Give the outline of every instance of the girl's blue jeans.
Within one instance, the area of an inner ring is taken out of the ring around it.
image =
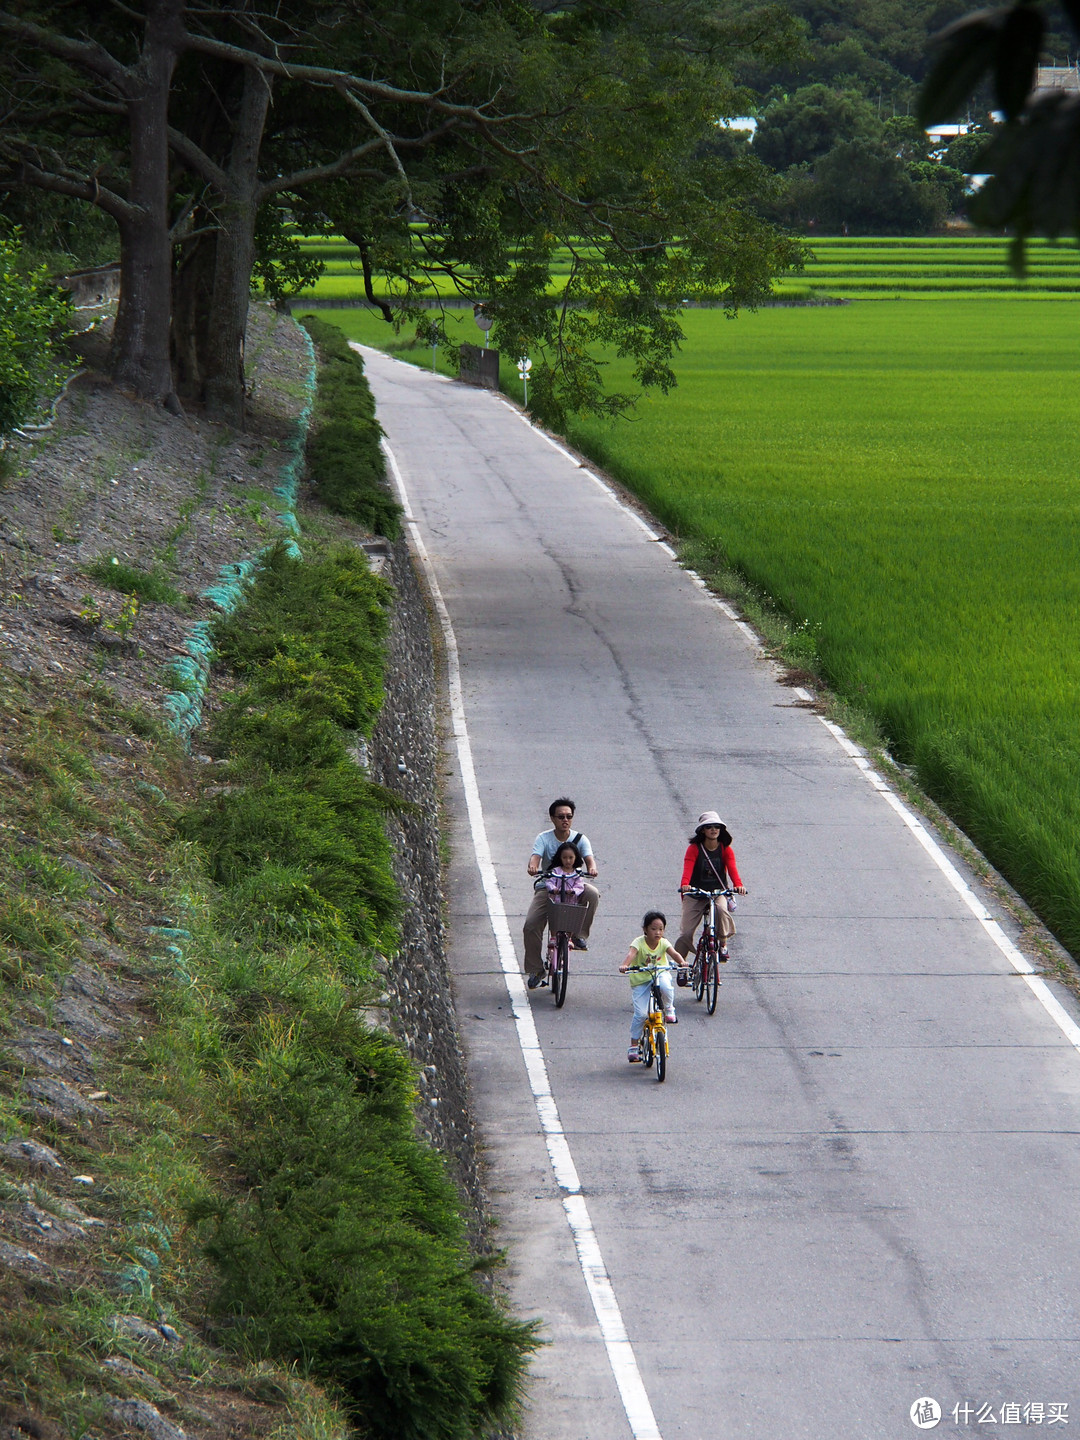
[[[630,1034],[631,1043],[635,1043],[640,1039],[651,1000],[651,985],[647,983],[632,987],[633,1015]],[[666,1014],[674,1011],[674,989],[673,972],[669,970],[660,973],[657,978],[657,983],[664,998],[664,1007]]]

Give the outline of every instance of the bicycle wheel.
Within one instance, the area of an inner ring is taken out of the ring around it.
[[[706,964],[707,974],[705,984],[705,991],[708,1015],[714,1014],[716,1008],[719,983],[718,961],[714,951],[707,957]]]
[[[556,946],[555,966],[552,981],[552,986],[556,1007],[561,1009],[565,1000],[568,975],[568,939],[565,933],[560,932],[557,937]]]
[[[706,944],[704,935],[695,952],[691,978],[691,983],[693,987],[696,1001],[700,1002],[703,997],[705,986],[706,960]]]
[[[641,1060],[643,1065],[647,1068],[652,1067],[654,1056],[652,1032],[651,1028],[647,1025],[642,1035],[641,1042]]]
[[[660,1030],[656,1037],[656,1077],[658,1082],[663,1082],[666,1076],[667,1056],[667,1040],[666,1031]]]

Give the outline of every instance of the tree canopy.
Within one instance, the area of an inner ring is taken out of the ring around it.
[[[744,107],[735,68],[775,58],[788,32],[778,12],[765,5],[728,17],[703,0],[584,0],[557,7],[517,0],[355,0],[310,5],[143,0],[103,7],[78,0],[20,0],[0,13],[0,76],[6,101],[0,152],[0,187],[69,197],[111,216],[120,238],[121,294],[114,349],[115,378],[140,394],[173,403],[175,386],[235,420],[243,413],[242,339],[253,273],[278,290],[305,273],[290,227],[345,234],[358,245],[369,296],[388,288],[396,315],[418,315],[436,276],[491,306],[497,344],[534,353],[532,397],[554,419],[570,408],[624,409],[630,397],[606,394],[595,354],[603,345],[634,358],[637,384],[669,386],[680,302],[695,295],[716,295],[732,309],[766,296],[772,277],[798,259],[799,250],[755,209],[764,171],[711,147],[719,119]],[[548,284],[552,257],[559,248],[573,257],[567,293],[556,299]]]
[[[867,97],[854,90],[837,90],[817,82],[773,99],[763,110],[754,143],[756,157],[780,171],[781,183],[765,210],[789,225],[825,232],[911,234],[939,228],[962,203],[965,175],[943,158],[932,158],[927,134],[912,116],[899,115],[883,119]]]

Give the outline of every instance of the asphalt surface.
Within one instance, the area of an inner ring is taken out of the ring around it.
[[[531,1006],[559,1113],[659,1432],[668,1440],[874,1440],[918,1433],[908,1413],[918,1396],[938,1400],[942,1433],[1002,1433],[998,1426],[1080,1422],[1080,1246],[1080,1054],[898,812],[739,630],[616,501],[501,400],[366,351],[369,379],[460,647],[464,707],[495,870],[516,943],[531,891],[524,866],[550,799],[568,792],[599,859],[602,900],[588,954],[573,956],[566,1007],[557,1012],[548,991],[532,992]],[[450,901],[457,1000],[509,1290],[519,1312],[540,1317],[548,1344],[536,1359],[523,1434],[530,1440],[624,1440],[631,1435],[544,1143],[488,918],[457,769],[447,769],[453,848]],[[666,1084],[627,1062],[630,986],[616,971],[647,907],[667,910],[675,934],[682,855],[699,810],[720,809],[747,886],[715,1016],[681,990]]]

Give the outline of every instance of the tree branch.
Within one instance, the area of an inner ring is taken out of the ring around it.
[[[202,150],[198,145],[182,132],[171,126],[168,129],[168,143],[173,152],[189,167],[224,194],[228,187],[228,177],[225,171]]]
[[[321,166],[314,166],[261,184],[257,192],[259,203],[273,194],[286,190],[292,190],[346,173],[354,163],[373,151],[383,148],[380,140],[370,140],[340,156],[334,161]]]
[[[338,87],[341,98],[358,111],[372,130],[379,136],[398,174],[403,188],[403,192],[411,215],[417,210],[412,195],[410,182],[389,132],[377,122],[366,105],[349,91],[343,87]]]
[[[360,255],[364,286],[365,296],[372,305],[380,310],[385,321],[392,324],[393,318],[393,311],[389,304],[377,298],[374,293],[369,248],[366,240],[347,231],[343,231],[344,237],[356,246]]]
[[[36,45],[48,53],[100,76],[111,84],[123,95],[128,96],[132,81],[131,72],[98,43],[72,39],[0,10],[0,32]]]
[[[0,189],[8,190],[24,185],[70,196],[95,205],[108,213],[119,222],[131,222],[142,216],[141,208],[132,204],[116,193],[104,187],[94,178],[80,179],[44,170],[32,163],[22,159],[14,159],[9,162],[20,173],[0,181]]]
[[[373,98],[399,103],[418,105],[461,118],[493,125],[532,121],[537,117],[526,113],[497,116],[485,113],[486,106],[458,105],[441,98],[441,91],[410,91],[372,80],[368,80],[352,73],[323,67],[283,62],[244,48],[189,32],[185,38],[186,48],[294,80],[302,80],[326,87],[361,92]]]

